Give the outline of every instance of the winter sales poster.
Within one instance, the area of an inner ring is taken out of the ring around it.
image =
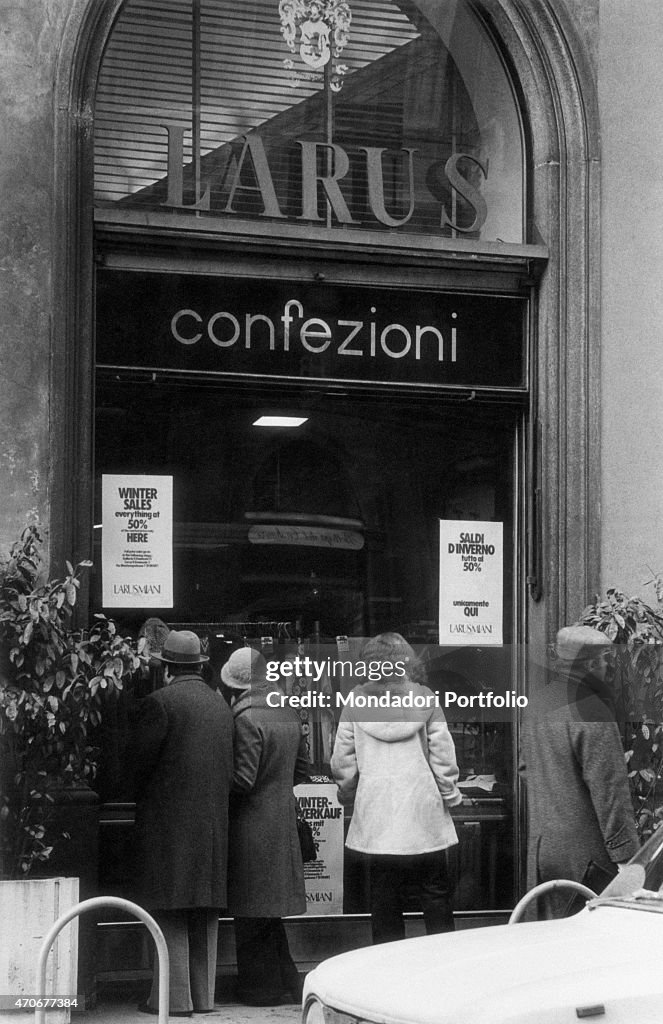
[[[169,476],[123,475],[102,475],[102,570],[103,604],[105,608],[124,607],[172,608],[173,604],[172,506],[173,478]]]

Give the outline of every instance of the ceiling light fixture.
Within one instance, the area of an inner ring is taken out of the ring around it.
[[[253,422],[253,426],[268,427],[275,427],[296,428],[308,421],[308,417],[304,417],[281,415],[262,415]]]

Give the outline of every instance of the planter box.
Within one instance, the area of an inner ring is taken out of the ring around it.
[[[29,877],[44,875],[51,877],[77,877],[79,886],[79,900],[85,900],[98,894],[99,803],[97,795],[89,787],[82,786],[71,789],[67,788],[55,794],[55,817],[53,823],[54,833],[68,832],[70,839],[60,839],[55,843],[53,852],[41,872],[37,866]],[[96,913],[88,911],[79,919],[78,979],[71,990],[85,996],[86,1006],[91,1009],[96,1001]]]
[[[46,990],[43,994],[37,991],[37,977],[39,953],[44,937],[58,918],[79,901],[79,887],[78,878],[30,879],[0,882],[0,919],[4,923],[0,932],[0,992],[4,995],[28,996],[75,995],[77,990],[78,946],[78,923],[77,918],[66,925],[55,942],[47,963]],[[69,1024],[71,1017],[70,1009],[48,1011],[47,1024]],[[31,1017],[10,1015],[0,1010],[0,1020],[9,1019],[15,1024],[35,1018],[33,1008]]]

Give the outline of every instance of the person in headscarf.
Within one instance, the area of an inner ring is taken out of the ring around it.
[[[302,855],[297,831],[294,786],[309,780],[309,765],[301,721],[291,707],[271,707],[266,699],[275,686],[266,682],[266,661],[258,651],[246,646],[233,652],[221,670],[221,679],[230,693],[235,726],[234,761],[229,829],[228,912],[234,919],[237,965],[237,998],[248,1005],[277,1005],[282,1002],[301,1002],[303,983],[292,958],[282,917],[306,913],[306,902]]]

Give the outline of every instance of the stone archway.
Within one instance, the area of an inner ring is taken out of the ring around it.
[[[91,469],[94,317],[93,312],[93,125],[94,95],[103,50],[124,0],[74,0],[65,26],[59,56],[54,93],[56,190],[54,220],[55,246],[53,264],[53,290],[54,302],[51,359],[51,515],[50,529],[52,562],[59,564],[65,558],[88,558],[92,493]]]
[[[548,638],[569,616],[575,617],[599,582],[600,521],[599,430],[600,271],[599,253],[600,179],[600,141],[596,83],[589,56],[569,13],[560,3],[523,4],[517,0],[486,0],[485,10],[506,51],[521,89],[530,126],[532,153],[532,230],[548,246],[550,261],[537,290],[537,348],[533,442],[539,449],[540,480],[531,481],[538,493],[544,601],[530,608],[530,635]]]
[[[567,11],[549,0],[531,6],[518,0],[485,0],[475,6],[494,34],[517,80],[530,137],[532,234],[547,245],[551,258],[540,282],[532,284],[535,314],[532,326],[536,347],[532,448],[538,447],[538,470],[532,459],[531,525],[539,558],[541,601],[528,602],[529,634],[545,637],[581,606],[599,575],[598,471],[599,229],[599,139],[594,77],[589,57]],[[61,47],[55,98],[57,195],[54,282],[55,303],[52,352],[53,422],[51,436],[51,534],[54,556],[73,552],[76,557],[84,557],[90,531],[93,346],[93,285],[92,154],[94,97],[100,59],[123,0],[76,0],[72,4]]]

